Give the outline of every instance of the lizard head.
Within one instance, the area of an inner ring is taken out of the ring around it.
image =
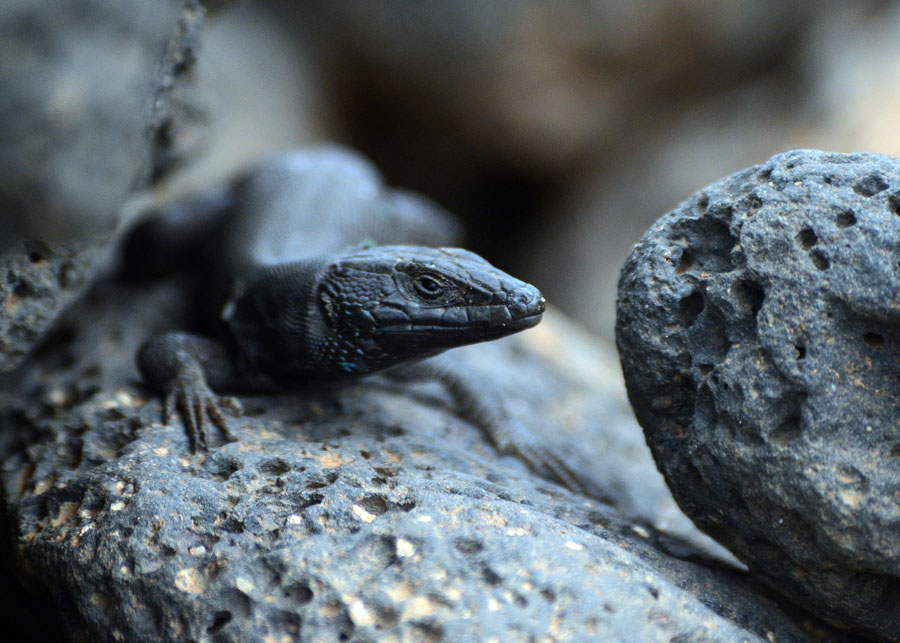
[[[501,271],[476,254],[458,248],[430,248],[415,246],[381,246],[349,249],[329,262],[318,275],[317,297],[326,325],[371,358],[380,353],[395,363],[435,354],[449,348],[498,338],[529,328],[539,323],[545,308],[545,300],[536,288]]]

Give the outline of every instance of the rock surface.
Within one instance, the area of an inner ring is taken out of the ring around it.
[[[649,229],[624,265],[619,285],[617,340],[630,399],[656,459],[682,509],[705,531],[730,548],[760,580],[833,623],[888,640],[900,639],[900,437],[898,423],[900,335],[900,160],[880,155],[849,155],[803,150],[777,155],[764,164],[739,172],[694,195]]]
[[[138,186],[159,175],[180,158],[196,136],[196,107],[190,102],[189,75],[198,43],[203,11],[194,0],[139,3],[99,0],[35,3],[28,0],[6,0],[0,15],[0,155],[0,275],[0,371],[13,369],[68,303],[88,285],[104,243],[114,230],[127,196]]]
[[[376,378],[338,389],[244,398],[245,416],[230,421],[240,441],[221,445],[213,432],[210,454],[190,455],[183,427],[159,424],[160,404],[139,386],[132,361],[136,345],[150,333],[177,322],[181,294],[174,284],[136,288],[102,283],[19,372],[0,380],[0,520],[12,530],[0,557],[17,621],[36,604],[41,628],[57,613],[68,639],[236,641],[247,640],[430,640],[783,641],[843,640],[819,622],[797,611],[785,611],[741,571],[711,557],[689,541],[653,528],[672,506],[646,452],[633,448],[638,429],[627,417],[612,365],[604,373],[596,344],[553,316],[525,335],[458,351],[474,374],[502,392],[516,416],[571,457],[572,465],[595,494],[610,497],[610,504],[575,496],[530,474],[518,460],[497,455],[474,427],[456,416],[448,395],[434,383],[403,385]],[[593,467],[617,460],[630,466],[603,472]],[[25,591],[8,585],[13,572]]]

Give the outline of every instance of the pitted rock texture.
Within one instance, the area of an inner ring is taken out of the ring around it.
[[[95,245],[76,251],[54,250],[37,241],[19,242],[0,254],[0,326],[0,372],[13,369],[40,339],[56,318],[62,306],[83,291],[94,269],[94,263],[102,253],[102,246]]]
[[[61,635],[75,640],[124,641],[365,641],[584,640],[623,641],[784,641],[843,640],[807,614],[783,611],[774,595],[753,583],[743,572],[711,558],[684,540],[654,529],[652,517],[628,518],[615,503],[638,509],[607,471],[591,474],[592,455],[625,443],[612,434],[638,428],[612,411],[624,403],[579,356],[594,354],[589,341],[549,317],[541,326],[522,335],[468,349],[461,356],[472,371],[510,400],[510,410],[565,454],[592,489],[616,501],[608,504],[573,495],[531,474],[515,458],[499,457],[473,426],[459,418],[442,387],[424,382],[404,385],[378,378],[335,389],[243,398],[245,416],[229,420],[239,441],[223,445],[214,431],[209,454],[190,454],[183,426],[160,424],[160,402],[138,386],[132,358],[139,342],[184,307],[179,290],[168,285],[135,292],[110,283],[98,287],[18,373],[0,380],[0,518],[13,542],[1,543],[2,583],[20,621],[26,596],[42,615],[59,616]],[[632,463],[631,493],[654,496],[656,482],[635,454],[619,451],[618,460]],[[24,589],[9,588],[14,577]]]
[[[617,341],[630,399],[657,463],[680,505],[699,527],[727,546],[771,587],[836,624],[891,641],[900,637],[900,299],[900,160],[880,155],[849,155],[802,150],[782,154],[704,189],[666,215],[645,233],[622,269],[618,292]]]

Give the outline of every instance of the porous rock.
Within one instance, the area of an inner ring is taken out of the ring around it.
[[[174,0],[135,3],[116,0],[86,0],[77,2],[6,0],[0,18],[0,160],[0,372],[15,367],[68,303],[89,283],[105,244],[117,225],[125,198],[137,187],[162,174],[189,149],[199,130],[197,106],[192,103],[189,81],[204,11],[194,0]]]
[[[783,153],[704,189],[658,220],[642,237],[622,269],[618,294],[617,341],[630,399],[657,463],[680,505],[697,525],[729,548],[771,587],[835,624],[890,641],[900,639],[900,434],[898,428],[900,333],[900,160],[876,154],[841,154],[804,150]]]
[[[243,641],[248,640],[469,640],[740,641],[809,641],[828,634],[827,627],[800,613],[786,613],[740,571],[711,558],[685,540],[654,529],[651,519],[627,518],[616,506],[572,494],[531,474],[515,458],[499,457],[473,426],[458,417],[446,391],[432,383],[402,384],[377,378],[338,388],[243,398],[245,416],[228,419],[239,441],[224,445],[213,430],[210,453],[191,455],[183,426],[160,424],[160,401],[139,386],[132,361],[137,343],[185,309],[180,291],[171,284],[134,291],[112,284],[98,286],[84,304],[71,311],[59,331],[15,376],[0,380],[0,471],[3,481],[0,517],[12,541],[1,543],[4,586],[19,620],[36,603],[43,628],[59,617],[59,637],[83,640]],[[467,349],[461,359],[510,403],[511,412],[566,454],[582,452],[570,461],[586,484],[601,493],[610,486],[608,477],[591,475],[592,454],[610,442],[609,410],[622,402],[595,377],[581,377],[576,354],[590,354],[593,348],[550,317],[542,326],[519,336]],[[657,482],[636,464],[634,487],[652,489]],[[7,589],[14,576],[26,590]],[[606,495],[622,499],[622,492],[608,488]],[[623,462],[640,457],[621,453]]]

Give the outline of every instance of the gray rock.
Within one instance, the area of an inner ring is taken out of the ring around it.
[[[204,12],[193,0],[136,3],[117,0],[51,1],[7,0],[0,11],[0,148],[0,334],[0,372],[14,367],[61,311],[89,282],[102,248],[116,226],[125,199],[136,187],[162,174],[180,158],[196,137],[197,106],[191,104],[188,81]]]
[[[83,290],[94,263],[101,253],[99,246],[91,245],[79,251],[66,252],[61,250],[54,252],[46,245],[36,241],[21,241],[0,254],[0,273],[6,277],[0,281],[0,372],[10,370],[17,365],[40,339],[45,331],[53,322],[62,306]]]
[[[26,590],[6,589],[17,601],[29,596],[43,616],[58,614],[66,637],[79,639],[232,641],[255,640],[485,640],[724,641],[809,641],[834,634],[804,613],[785,612],[739,570],[711,558],[685,540],[664,533],[609,504],[578,497],[532,475],[516,458],[499,458],[474,427],[458,417],[446,391],[430,382],[406,385],[377,378],[336,389],[242,398],[246,414],[230,421],[240,441],[222,445],[214,438],[210,454],[190,455],[183,427],[159,425],[160,403],[139,386],[132,361],[136,345],[151,332],[175,324],[184,299],[174,284],[133,289],[105,283],[68,315],[59,332],[13,377],[0,378],[0,519],[16,536],[0,550],[0,560]],[[609,411],[622,403],[615,388],[572,356],[597,352],[589,341],[557,324],[552,316],[530,333],[468,349],[460,358],[510,402],[511,412],[564,453],[582,453],[572,464],[597,491],[639,510],[630,493],[659,497],[656,478],[639,479],[650,465],[636,465],[629,493],[606,472],[591,473],[592,457],[610,443]],[[621,453],[621,460],[639,462],[640,455]]]
[[[771,587],[836,624],[890,640],[900,639],[900,436],[897,431],[900,341],[900,263],[900,160],[880,155],[849,155],[803,150],[779,154],[763,164],[735,174],[696,194],[650,227],[623,267],[619,285],[617,339],[629,396],[657,463],[681,507],[705,531],[728,547]]]

